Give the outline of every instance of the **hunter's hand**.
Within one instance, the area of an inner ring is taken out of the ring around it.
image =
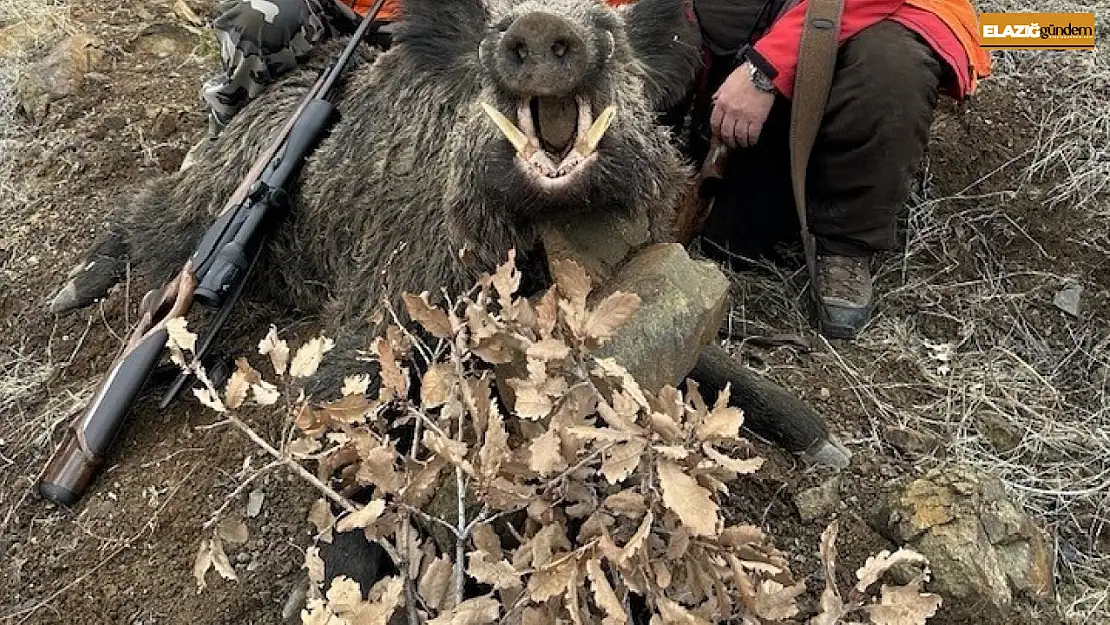
[[[746,62],[733,71],[713,96],[713,108],[710,121],[713,134],[720,138],[727,146],[734,149],[738,146],[749,147],[756,144],[775,99],[775,94],[759,90],[753,83],[750,73],[750,64]]]

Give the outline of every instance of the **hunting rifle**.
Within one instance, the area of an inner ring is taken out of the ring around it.
[[[386,1],[378,0],[362,20],[342,52],[323,71],[274,140],[262,152],[177,275],[159,289],[150,290],[141,301],[138,321],[86,409],[68,427],[64,438],[47,465],[37,490],[44,498],[68,506],[76,502],[90,484],[115,439],[131,407],[160,358],[168,339],[167,321],[187,314],[195,301],[217,311],[209,332],[195,353],[193,363],[199,362],[231,313],[263,248],[264,239],[289,211],[287,187],[338,114],[329,99],[352,54]],[[163,409],[175,398],[189,376],[182,371],[160,403]]]

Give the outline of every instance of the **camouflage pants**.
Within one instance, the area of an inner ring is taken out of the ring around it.
[[[201,96],[208,106],[214,133],[219,131],[231,118],[268,85],[303,61],[316,45],[336,33],[332,18],[335,14],[330,0],[224,0],[219,4],[213,25],[220,48],[223,70],[205,82],[201,90]]]

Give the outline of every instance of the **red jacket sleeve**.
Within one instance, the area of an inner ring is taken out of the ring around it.
[[[798,51],[807,5],[806,0],[801,0],[775,22],[747,53],[748,57],[754,64],[771,77],[777,90],[789,99],[792,95]],[[902,5],[904,0],[845,0],[839,37],[841,43],[859,32],[891,15]]]

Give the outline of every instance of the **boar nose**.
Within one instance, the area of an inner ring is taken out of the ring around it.
[[[577,33],[573,24],[560,16],[544,12],[531,12],[516,19],[504,34],[498,55],[501,77],[508,87],[524,95],[566,95],[572,93],[586,73],[588,64],[588,52],[585,42]]]

